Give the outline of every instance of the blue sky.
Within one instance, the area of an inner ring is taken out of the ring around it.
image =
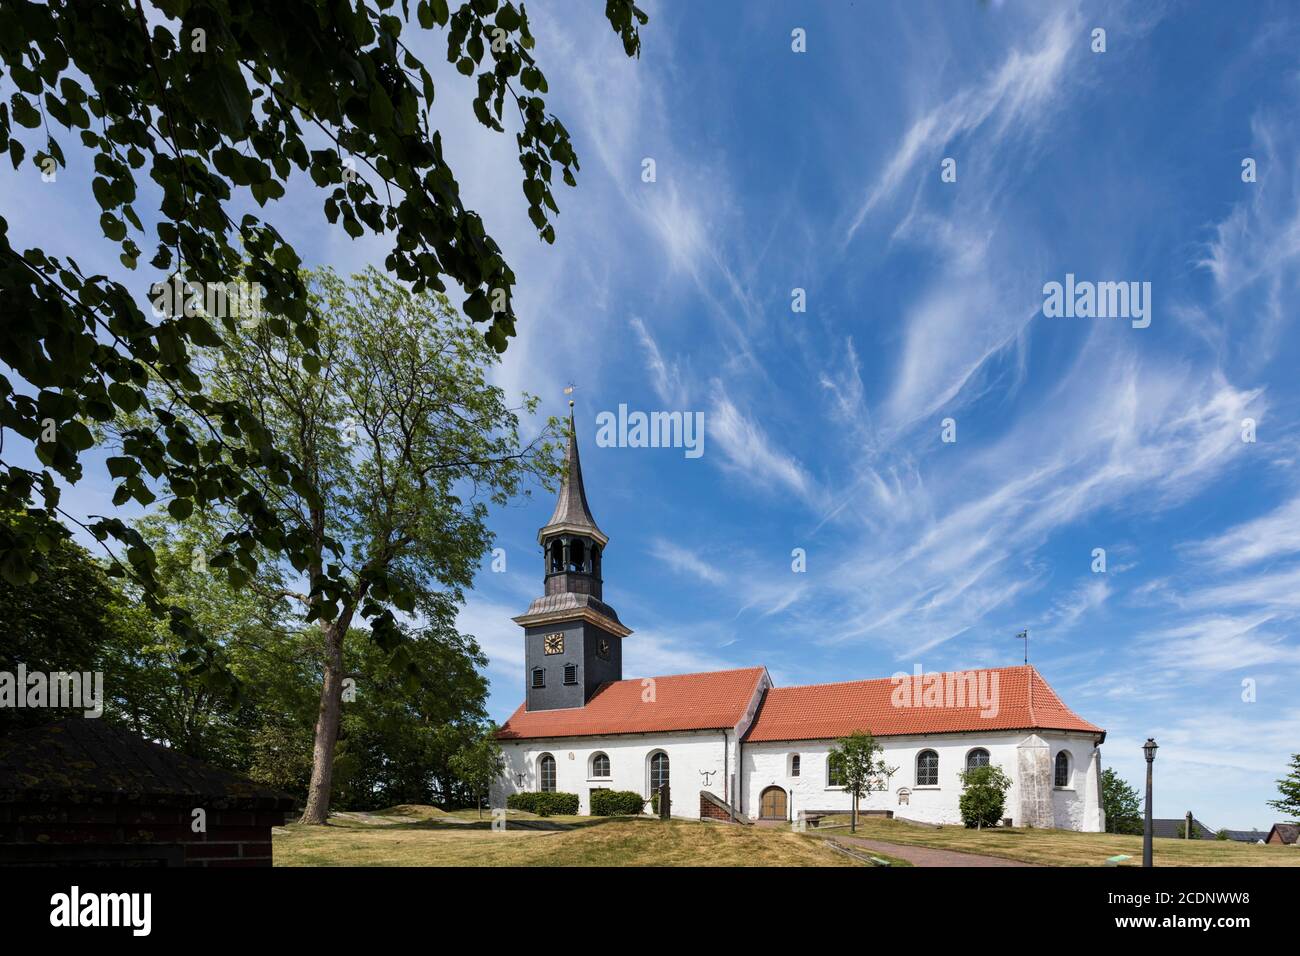
[[[436,119],[468,204],[479,210],[516,270],[519,328],[496,378],[506,390],[542,395],[544,413],[561,414],[573,380],[589,502],[608,536],[604,594],[635,633],[624,645],[627,676],[766,664],[779,685],[1019,663],[1018,630],[1030,628],[1030,658],[1073,709],[1109,730],[1102,759],[1137,784],[1145,737],[1158,738],[1156,814],[1176,817],[1189,809],[1210,826],[1268,826],[1275,781],[1300,743],[1300,491],[1296,479],[1299,338],[1287,308],[1300,280],[1299,17],[1288,5],[999,3],[649,3],[642,59],[628,62],[591,1],[529,6],[554,109],[572,133],[582,164],[578,189],[561,191],[556,245],[542,245],[527,221],[512,138],[481,129],[469,111],[470,86],[443,64]],[[461,621],[491,655],[492,716],[504,720],[523,695],[520,614],[542,586],[536,532],[553,504],[544,492],[492,516],[508,570],[483,569]],[[0,172],[3,206],[17,239],[72,250],[108,272],[107,246],[86,241],[89,190],[76,184],[70,189],[20,189],[14,173]],[[705,452],[595,446],[595,414],[618,407],[704,412]],[[387,245],[328,228],[306,183],[271,216],[308,261],[350,270],[381,261]],[[1042,316],[1044,282],[1082,279],[1151,282],[1151,323]],[[68,500],[87,513],[106,510],[108,485],[93,475]],[[438,33],[413,44],[437,65],[445,42]],[[940,181],[943,159],[956,159],[957,182]],[[792,29],[806,30],[807,52],[791,51]],[[807,552],[807,572],[791,571],[793,548]],[[1242,159],[1255,159],[1257,182],[1242,182]],[[794,288],[806,290],[807,312],[791,311]],[[1106,29],[1106,52],[1091,52],[1096,27]],[[955,420],[957,441],[941,441],[943,419]],[[1092,572],[1095,548],[1106,549],[1106,572]],[[1256,421],[1256,442],[1241,440],[1245,418]],[[655,160],[656,182],[642,181],[644,159]]]

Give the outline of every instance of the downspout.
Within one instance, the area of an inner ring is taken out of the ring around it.
[[[730,782],[729,777],[729,755],[727,741],[727,731],[724,727],[723,732],[724,758],[724,802],[730,802],[729,799]]]
[[[743,775],[743,759],[742,755],[743,741],[741,734],[737,734],[736,742],[737,744],[737,774],[736,801],[733,805],[734,810],[738,815],[743,816],[744,812],[743,802],[744,788],[742,779]]]

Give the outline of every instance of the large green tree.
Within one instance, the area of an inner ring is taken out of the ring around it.
[[[1293,754],[1290,764],[1290,772],[1277,782],[1280,799],[1268,801],[1269,806],[1290,817],[1290,819],[1300,821],[1300,754]]]
[[[1102,775],[1102,798],[1107,832],[1126,834],[1141,834],[1143,830],[1143,820],[1138,791],[1121,778],[1112,768],[1106,768]]]
[[[260,287],[268,320],[261,329],[310,368],[318,362],[319,323],[308,307],[298,255],[268,219],[242,209],[275,207],[292,175],[319,188],[324,219],[355,237],[382,233],[392,242],[383,267],[418,293],[460,286],[465,314],[484,326],[491,346],[501,351],[514,331],[513,272],[477,214],[465,206],[432,119],[436,84],[407,42],[413,27],[444,32],[447,61],[477,82],[472,109],[479,122],[499,132],[513,127],[529,214],[542,240],[554,241],[554,177],[574,186],[578,161],[565,126],[546,109],[547,87],[523,5],[491,0],[310,0],[135,0],[8,0],[0,5],[0,99],[0,151],[40,187],[41,180],[81,188],[98,207],[98,229],[139,282],[89,274],[61,248],[16,248],[0,214],[0,374],[0,424],[33,444],[41,468],[0,463],[0,508],[18,516],[0,527],[0,574],[13,584],[30,582],[52,547],[49,518],[60,511],[59,481],[78,482],[94,424],[133,414],[137,421],[108,465],[118,505],[167,495],[176,514],[217,506],[237,511],[242,520],[220,542],[231,575],[251,567],[265,549],[312,573],[304,590],[320,617],[335,613],[345,581],[346,547],[289,518],[279,499],[288,494],[316,505],[309,469],[244,396],[211,394],[194,365],[197,351],[240,338],[236,315],[211,316],[188,308],[143,309],[140,303],[157,281],[202,289],[241,277]],[[204,651],[206,639],[183,608],[163,602],[148,541],[122,519],[92,515],[86,526],[114,555],[113,572],[134,575],[150,610],[166,615],[194,672],[220,679]],[[606,0],[605,15],[629,56],[638,56],[645,15],[631,0]],[[74,179],[64,150],[83,149],[93,175]]]
[[[91,672],[104,669],[101,649],[107,635],[125,626],[121,616],[111,606],[115,593],[113,584],[85,549],[68,539],[64,528],[51,522],[42,522],[36,531],[46,542],[48,547],[37,555],[36,577],[20,583],[0,578],[0,670],[14,675],[20,663],[30,672]],[[0,733],[69,715],[42,709],[0,707]],[[25,517],[11,512],[0,512],[0,528],[11,528]]]
[[[263,324],[201,355],[198,363],[208,390],[219,399],[239,402],[302,468],[302,486],[279,488],[264,466],[247,469],[245,481],[265,494],[280,526],[307,543],[294,572],[307,582],[329,581],[323,609],[317,592],[282,578],[287,570],[222,552],[208,559],[208,566],[227,568],[230,585],[295,603],[300,620],[316,625],[321,674],[311,778],[304,821],[322,824],[327,818],[345,682],[344,643],[355,619],[368,618],[373,637],[395,666],[419,673],[397,621],[400,613],[438,625],[451,620],[492,537],[486,525],[488,503],[503,504],[534,477],[546,482],[558,472],[554,423],[527,446],[519,441],[517,412],[486,376],[498,356],[441,293],[414,293],[372,268],[346,282],[326,270],[307,280],[311,310],[320,317],[316,347],[281,338]],[[241,532],[245,516],[231,508],[213,519],[226,525],[226,539]],[[525,396],[524,409],[534,412],[538,400]],[[131,422],[120,434],[129,442]]]

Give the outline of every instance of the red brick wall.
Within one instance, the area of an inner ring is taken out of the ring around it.
[[[713,819],[730,822],[731,818],[726,810],[701,795],[700,800],[700,819]]]
[[[51,856],[57,856],[61,847],[76,847],[93,852],[93,846],[134,847],[147,854],[150,847],[181,847],[185,866],[268,866],[272,864],[271,827],[284,825],[285,812],[206,809],[206,833],[196,833],[191,829],[192,811],[179,808],[141,808],[128,805],[71,805],[21,804],[0,806],[0,860],[7,849],[19,853],[47,847]]]

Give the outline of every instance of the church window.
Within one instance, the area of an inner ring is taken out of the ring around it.
[[[550,553],[549,570],[554,573],[563,572],[563,545],[561,539],[555,539],[550,546]]]
[[[988,751],[983,748],[975,748],[968,753],[966,759],[966,768],[968,771],[973,770],[979,767],[985,767],[989,765],[990,761],[990,756]]]
[[[545,687],[545,670],[542,668],[534,668],[532,671],[532,687],[538,689]]]
[[[837,754],[833,753],[829,756],[827,766],[828,770],[827,783],[828,787],[842,787],[846,786],[846,779],[843,764],[843,758]]]
[[[939,759],[937,753],[932,750],[924,750],[918,755],[916,763],[916,786],[938,786],[938,773]]]
[[[592,770],[591,774],[593,778],[607,778],[611,776],[611,768],[610,759],[606,753],[596,753],[592,759]]]
[[[800,776],[800,755],[795,754],[791,756],[790,776],[795,777]]]
[[[1070,786],[1070,757],[1068,751],[1063,750],[1056,755],[1055,762],[1054,785],[1060,788],[1064,788]]]
[[[554,757],[548,753],[541,756],[538,761],[540,790],[544,792],[556,792],[556,762]]]
[[[564,667],[564,685],[575,685],[578,683],[577,676],[577,669],[576,664],[566,664]]]
[[[669,756],[660,750],[651,756],[650,763],[650,780],[651,794],[657,793],[662,787],[669,785],[670,775]]]
[[[572,572],[582,572],[585,570],[584,565],[584,545],[582,539],[575,539],[570,542],[569,549],[570,554],[568,570]]]

